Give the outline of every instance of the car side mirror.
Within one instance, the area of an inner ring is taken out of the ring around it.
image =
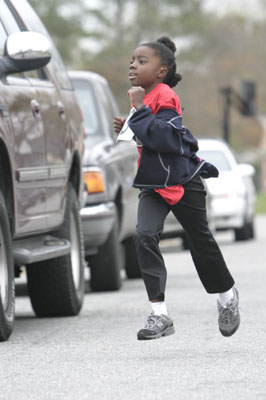
[[[50,42],[44,35],[36,32],[28,32],[17,32],[12,34],[7,38],[5,46],[5,55],[0,58],[0,76],[7,75],[11,73],[23,72],[43,67],[51,60]]]

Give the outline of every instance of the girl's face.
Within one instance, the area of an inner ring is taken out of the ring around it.
[[[130,63],[129,74],[129,78],[132,86],[142,86],[145,90],[146,94],[150,92],[157,84],[163,82],[164,79],[167,73],[167,67],[161,65],[161,61],[152,48],[145,46],[139,46],[135,51],[133,55],[132,59]]]

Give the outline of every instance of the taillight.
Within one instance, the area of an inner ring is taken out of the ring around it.
[[[88,194],[104,192],[105,191],[105,187],[104,180],[102,173],[98,171],[86,171],[84,172],[83,173],[83,178],[87,186]]]
[[[230,194],[228,193],[219,193],[221,194],[217,194],[212,197],[219,198],[223,198],[223,199],[231,197],[230,196]]]

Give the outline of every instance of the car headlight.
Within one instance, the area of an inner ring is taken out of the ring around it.
[[[105,191],[105,184],[103,174],[101,170],[97,170],[91,169],[92,170],[87,170],[83,171],[83,179],[87,186],[87,193],[90,194],[101,193]]]

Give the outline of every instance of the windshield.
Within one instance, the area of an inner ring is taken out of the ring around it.
[[[100,129],[99,115],[96,104],[96,100],[94,95],[93,90],[89,82],[84,80],[72,80],[72,82],[78,102],[83,114],[84,120],[85,131],[87,136],[98,136],[102,135],[102,129]]]
[[[207,150],[205,151],[198,151],[197,155],[201,158],[211,163],[212,164],[221,172],[227,171],[231,171],[231,168],[229,163],[223,152],[219,151]]]

